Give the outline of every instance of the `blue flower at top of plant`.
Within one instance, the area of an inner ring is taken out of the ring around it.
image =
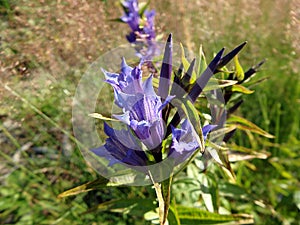
[[[148,36],[148,39],[155,39],[156,34],[155,31],[154,20],[155,14],[155,10],[147,11],[146,9],[145,13],[146,19],[146,24],[144,26],[144,30],[145,34],[149,35]]]
[[[154,20],[155,12],[154,10],[148,11],[147,9],[144,13],[144,15],[140,15],[139,11],[138,2],[137,0],[127,0],[122,2],[122,3],[125,13],[120,19],[124,22],[128,24],[132,31],[128,36],[127,34],[127,38],[130,43],[134,43],[137,41],[147,40],[151,40],[155,39],[155,33]]]
[[[125,10],[125,13],[121,18],[122,21],[128,24],[133,32],[140,31],[140,18],[138,5],[138,1],[136,0],[125,0],[127,1],[123,1],[122,4]],[[128,41],[132,42],[134,41],[130,40]]]
[[[105,158],[109,161],[109,165],[122,162],[132,166],[145,166],[153,163],[153,158],[158,162],[164,160],[162,150],[162,143],[165,138],[172,134],[172,141],[170,147],[166,149],[167,157],[173,158],[176,166],[188,158],[200,147],[200,143],[198,135],[188,119],[185,119],[180,128],[176,128],[181,120],[178,112],[174,116],[166,128],[165,123],[168,119],[167,113],[162,115],[169,110],[163,110],[167,105],[175,96],[170,96],[172,67],[172,35],[169,35],[165,48],[164,56],[161,69],[158,90],[158,95],[154,90],[152,82],[152,74],[143,82],[141,66],[142,62],[134,68],[127,65],[125,59],[122,59],[121,68],[119,73],[111,73],[103,70],[106,80],[104,80],[114,88],[115,104],[122,109],[124,114],[112,115],[125,125],[125,129],[117,130],[112,128],[105,124],[104,130],[108,137],[105,144],[98,148],[91,150],[97,155]],[[223,50],[221,50],[200,78],[200,84],[195,84],[188,94],[194,102],[213,73],[220,60]],[[210,125],[203,127],[202,132],[205,140],[207,135],[215,126]],[[180,99],[183,96],[176,96]],[[171,128],[169,133],[169,126]],[[153,157],[148,156],[152,154]]]
[[[126,37],[129,42],[135,44],[136,51],[138,56],[143,59],[150,60],[153,56],[157,54],[158,50],[156,41],[155,40],[156,36],[154,22],[155,10],[150,11],[146,10],[140,14],[139,9],[138,0],[126,0],[121,3],[125,12],[125,13],[120,19],[124,22],[128,24],[131,29],[131,31]]]
[[[116,95],[119,92],[130,94],[140,93],[143,92],[142,87],[141,78],[142,80],[142,72],[140,68],[140,66],[133,68],[127,65],[125,59],[123,58],[122,57],[121,70],[119,74],[115,73],[111,73],[106,71],[102,69],[105,75],[106,81],[108,83],[113,86]]]
[[[120,74],[109,73],[105,71],[106,81],[113,86],[115,95],[115,102],[119,107],[123,109],[124,114],[120,115],[115,115],[113,116],[128,125],[133,130],[135,134],[149,150],[153,149],[161,143],[165,135],[165,126],[162,117],[162,110],[167,103],[173,98],[169,96],[162,104],[161,98],[157,96],[153,88],[152,81],[152,75],[143,82],[142,81],[142,72],[139,66],[133,68],[127,65],[123,58]]]

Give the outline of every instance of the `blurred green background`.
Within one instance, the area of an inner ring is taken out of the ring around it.
[[[90,214],[83,214],[88,208],[115,198],[135,196],[147,198],[153,195],[151,187],[131,188],[127,187],[104,189],[64,199],[57,199],[58,194],[72,187],[97,178],[97,174],[82,159],[75,143],[70,140],[72,133],[71,119],[72,101],[78,81],[88,66],[102,54],[126,42],[125,36],[128,32],[126,25],[109,21],[110,19],[119,17],[122,13],[118,1],[66,0],[0,0],[0,7],[0,134],[0,224],[147,224],[136,216],[114,212],[98,212]],[[270,78],[255,88],[255,93],[244,98],[245,102],[238,113],[277,137],[268,141],[254,136],[250,142],[243,132],[238,132],[232,140],[240,145],[260,151],[266,151],[271,154],[267,160],[257,159],[235,163],[233,167],[237,175],[237,184],[249,197],[242,198],[237,190],[235,196],[221,194],[222,203],[226,209],[232,213],[245,213],[252,214],[257,224],[300,224],[300,185],[299,178],[300,156],[300,78],[299,74],[300,32],[300,2],[296,0],[273,1],[269,0],[223,0],[213,1],[193,0],[184,2],[177,0],[156,1],[152,0],[149,7],[156,10],[156,25],[157,33],[164,33],[164,40],[169,32],[173,33],[174,42],[181,42],[188,48],[197,50],[202,43],[208,61],[222,46],[230,49],[247,40],[248,44],[239,58],[245,69],[266,58],[267,62],[263,66],[257,76]],[[109,96],[108,91],[99,102],[104,104]],[[173,192],[179,191],[175,185]]]

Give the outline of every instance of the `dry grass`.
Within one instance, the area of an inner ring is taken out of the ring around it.
[[[101,54],[116,46],[126,42],[124,37],[128,30],[126,26],[121,24],[111,22],[107,20],[120,16],[121,12],[116,1],[107,1],[107,2],[87,0],[47,1],[48,0],[32,1],[21,0],[13,6],[13,17],[9,19],[3,17],[1,36],[3,59],[1,63],[1,72],[6,76],[14,75],[19,76],[27,76],[38,67],[42,67],[55,76],[60,76],[75,68],[84,68]],[[186,4],[181,1],[152,1],[151,6],[157,10],[156,22],[158,33],[174,33],[175,40],[183,43],[189,48],[194,48],[202,44],[206,47],[214,48],[206,50],[211,53],[226,44],[232,47],[245,40],[251,41],[251,52],[260,55],[260,45],[271,37],[281,38],[283,42],[290,39],[298,52],[299,50],[299,1],[261,1],[257,0],[247,1],[239,1],[235,0],[225,1],[221,0],[208,2],[204,1],[194,0]]]

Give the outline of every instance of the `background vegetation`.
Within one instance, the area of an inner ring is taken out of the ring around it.
[[[130,214],[107,211],[88,214],[84,213],[89,208],[103,202],[116,198],[138,197],[146,198],[154,194],[151,187],[135,188],[122,187],[95,191],[61,200],[56,196],[67,189],[97,178],[97,174],[82,159],[76,145],[70,138],[72,134],[71,119],[72,98],[81,75],[97,57],[113,48],[126,43],[125,36],[128,31],[123,24],[110,22],[109,19],[119,17],[121,12],[117,1],[67,0],[22,0],[16,1],[0,0],[0,116],[1,120],[0,127],[0,224],[146,224],[138,217],[144,217],[138,212]],[[300,224],[300,194],[299,170],[300,162],[299,154],[300,146],[300,78],[299,74],[300,32],[300,3],[296,0],[272,1],[252,0],[206,1],[192,0],[187,3],[177,0],[156,1],[152,0],[151,7],[156,9],[157,32],[166,35],[171,31],[176,42],[182,42],[188,49],[197,49],[202,43],[207,58],[211,59],[214,52],[225,46],[230,49],[246,40],[250,43],[243,51],[240,58],[241,64],[248,68],[266,57],[267,61],[257,76],[270,78],[255,88],[255,93],[246,97],[239,114],[263,128],[276,137],[270,141],[253,135],[251,140],[242,132],[237,132],[232,141],[245,147],[268,153],[268,159],[256,159],[234,163],[233,167],[237,175],[237,180],[234,185],[227,182],[213,164],[208,169],[205,174],[214,181],[212,187],[218,188],[218,199],[223,211],[234,213],[248,213],[253,215],[257,224]],[[177,201],[192,205],[197,201],[200,206],[204,200],[194,196],[184,197],[180,190],[187,190],[179,184],[174,186]],[[105,94],[101,101],[105,102]]]

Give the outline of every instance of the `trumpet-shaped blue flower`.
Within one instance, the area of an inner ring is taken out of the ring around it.
[[[104,122],[104,129],[105,133],[108,137],[104,145],[98,148],[92,149],[92,152],[101,157],[103,157],[109,160],[109,166],[122,162],[128,165],[135,166],[145,166],[147,163],[147,158],[145,152],[141,151],[141,147],[133,135],[131,131],[127,129],[117,130],[112,129],[112,128]]]
[[[185,119],[183,123],[181,124],[181,128],[176,128],[172,127],[172,144],[169,153],[169,157],[173,158],[176,165],[180,163],[185,161],[187,159],[200,147],[196,137],[197,137],[197,134],[193,128],[189,120]],[[210,131],[216,127],[216,125],[207,125],[202,128],[202,132],[204,140],[205,141]]]
[[[122,4],[125,10],[125,13],[121,18],[122,21],[128,24],[133,32],[141,30],[140,29],[139,27],[140,23],[140,18],[139,14],[138,1],[136,0],[127,0],[123,2],[122,3]]]
[[[135,43],[136,41],[149,40],[154,40],[156,35],[155,34],[154,20],[155,12],[154,10],[148,11],[147,9],[144,13],[141,18],[141,16],[139,12],[138,1],[136,0],[127,0],[123,2],[122,3],[123,7],[125,11],[125,13],[120,19],[124,22],[128,24],[131,29],[131,33],[127,36],[128,41],[131,43]]]
[[[115,115],[113,116],[128,125],[132,129],[137,137],[141,140],[148,150],[154,149],[156,147],[161,143],[165,135],[165,126],[162,117],[162,110],[166,104],[170,101],[172,97],[168,97],[162,104],[161,98],[157,96],[153,88],[151,75],[146,81],[142,82],[142,72],[139,66],[134,68],[127,65],[123,58],[120,75],[109,73],[105,71],[106,81],[113,86],[115,95],[115,102],[119,107],[123,109],[124,114],[120,115]]]
[[[122,3],[125,14],[120,18],[123,22],[127,23],[131,30],[131,31],[126,37],[129,42],[135,44],[135,48],[139,57],[144,59],[149,60],[158,53],[157,42],[156,44],[155,38],[156,36],[154,22],[155,10],[147,11],[146,9],[141,15],[139,11],[138,0],[126,0],[122,2]]]

